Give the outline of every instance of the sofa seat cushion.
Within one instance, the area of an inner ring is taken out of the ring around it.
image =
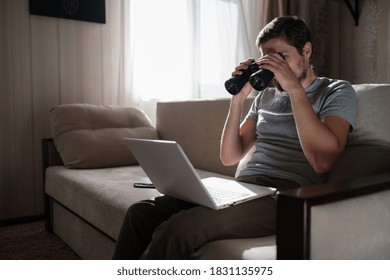
[[[154,189],[141,189],[132,187],[134,182],[148,182],[148,178],[141,167],[137,165],[135,166],[129,166],[112,168],[90,169],[70,169],[63,166],[55,166],[47,168],[46,177],[46,193],[57,201],[77,214],[116,240],[119,233],[122,221],[128,207],[135,202],[153,197],[160,194]]]
[[[231,239],[219,240],[210,242],[203,246],[191,256],[195,259],[228,260],[238,259],[251,260],[276,260],[276,235],[271,236],[255,238],[241,239]]]
[[[111,168],[89,169],[70,169],[63,166],[54,166],[47,168],[46,175],[45,191],[49,196],[113,238],[116,239],[119,233],[123,218],[129,206],[141,200],[152,198],[161,194],[155,189],[136,188],[132,187],[135,182],[150,182],[144,171],[138,164],[134,166],[128,166]],[[201,178],[214,176],[225,177],[217,174],[200,170],[196,170]]]
[[[66,104],[54,107],[50,112],[50,122],[51,130],[55,145],[65,165],[70,168],[98,168],[131,165],[137,164],[135,159],[127,148],[123,138],[135,138],[158,139],[157,132],[144,112],[137,108],[133,107],[105,106],[86,104]]]

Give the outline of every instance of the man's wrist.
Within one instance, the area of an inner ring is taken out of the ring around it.
[[[245,104],[244,103],[246,99],[246,95],[245,97],[242,93],[238,93],[240,94],[234,95],[232,96],[231,103],[239,105]]]

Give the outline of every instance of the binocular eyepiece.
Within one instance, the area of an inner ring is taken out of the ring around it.
[[[225,82],[225,88],[230,94],[234,95],[238,94],[247,82],[249,81],[251,85],[255,90],[260,91],[264,90],[268,86],[270,82],[274,77],[274,74],[270,71],[266,69],[261,69],[257,63],[253,62],[249,68],[244,71],[241,75],[234,76]],[[283,58],[284,60],[284,56],[280,53],[277,53]]]

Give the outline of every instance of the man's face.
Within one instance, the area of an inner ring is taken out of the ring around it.
[[[284,57],[285,61],[287,62],[294,73],[301,83],[303,83],[307,77],[308,72],[310,69],[310,64],[311,46],[306,46],[311,43],[306,44],[303,51],[304,55],[300,55],[297,49],[293,46],[288,44],[281,38],[275,38],[270,40],[260,45],[259,49],[262,56],[272,53],[281,53]],[[277,87],[281,90],[283,90],[275,78],[274,80]],[[307,55],[304,53],[307,52],[307,47],[310,47],[310,53]]]

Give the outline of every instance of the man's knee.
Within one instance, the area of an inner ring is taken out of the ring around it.
[[[167,246],[167,247],[173,250],[177,250],[182,253],[189,252],[194,249],[200,241],[201,237],[201,229],[196,226],[193,222],[187,219],[183,219],[182,215],[174,215],[168,220],[160,225],[155,231],[153,235],[153,239],[159,243],[164,242]]]
[[[143,258],[148,259],[184,259],[188,257],[194,249],[196,245],[196,233],[193,232],[192,228],[188,227],[188,222],[181,222],[177,219],[171,218],[163,223],[154,231],[152,241],[148,249],[144,254]]]

